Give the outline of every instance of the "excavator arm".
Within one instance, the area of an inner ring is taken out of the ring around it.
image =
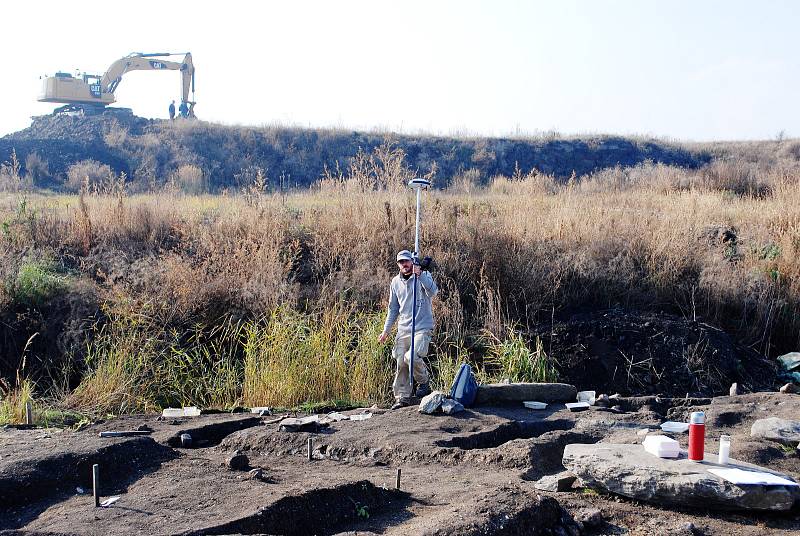
[[[123,75],[128,72],[138,70],[177,70],[181,71],[182,102],[194,105],[194,68],[191,53],[186,53],[182,62],[177,62],[163,59],[163,58],[178,55],[169,53],[153,53],[149,54],[133,53],[113,63],[102,77],[100,83],[103,92],[113,94],[121,81]],[[193,100],[189,102],[189,92],[191,88]]]

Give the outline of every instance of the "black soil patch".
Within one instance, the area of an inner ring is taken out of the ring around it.
[[[334,534],[343,530],[347,530],[350,525],[358,523],[372,515],[405,509],[410,502],[409,495],[405,492],[377,487],[368,481],[359,481],[331,488],[317,489],[299,495],[284,497],[253,515],[214,527],[184,533],[188,536],[231,534],[277,534],[287,536],[315,534]]]
[[[728,334],[710,325],[667,314],[643,314],[615,309],[576,315],[566,321],[538,326],[534,331],[542,340],[546,351],[555,358],[561,381],[600,392],[626,395],[645,394],[661,394],[666,396],[707,395],[727,394],[731,383],[737,382],[749,390],[772,387],[775,377],[775,365],[756,352],[735,342]]]

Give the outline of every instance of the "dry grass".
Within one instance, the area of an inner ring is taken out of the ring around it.
[[[168,403],[285,405],[325,399],[380,401],[386,397],[393,364],[386,348],[374,343],[396,251],[413,244],[414,198],[399,184],[414,174],[403,165],[403,155],[386,148],[383,153],[362,156],[349,170],[329,173],[314,191],[269,194],[264,187],[241,196],[136,195],[30,196],[21,212],[19,196],[9,195],[0,202],[3,256],[18,264],[22,251],[44,251],[73,268],[73,278],[92,281],[110,313],[89,349],[87,374],[71,400],[76,407],[101,406],[119,411],[140,410]],[[539,365],[538,373],[550,378],[547,363],[530,359],[543,354],[533,341],[518,339],[513,325],[523,331],[564,308],[624,307],[678,312],[722,326],[742,341],[769,355],[800,345],[800,171],[789,165],[767,167],[739,162],[718,162],[694,172],[657,164],[611,169],[562,184],[538,172],[497,178],[482,188],[470,176],[450,190],[426,193],[421,242],[438,263],[436,277],[442,290],[434,309],[440,322],[432,358],[436,384],[445,387],[459,361],[467,359],[479,333],[492,333],[500,346],[511,340],[510,367]],[[209,373],[221,379],[217,385],[198,380]],[[481,373],[502,375],[488,363]],[[178,369],[189,357],[198,366]],[[220,325],[236,326],[222,335]]]
[[[35,387],[32,381],[28,379],[21,380],[14,388],[0,383],[0,423],[7,424],[24,424],[26,415],[26,403],[29,401],[33,402]]]

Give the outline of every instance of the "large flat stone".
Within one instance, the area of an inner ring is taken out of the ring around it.
[[[577,390],[575,386],[561,383],[511,383],[507,384],[488,384],[479,386],[475,402],[476,405],[483,405],[499,403],[531,401],[550,402],[571,402],[576,400]]]
[[[583,481],[586,486],[643,501],[659,504],[735,510],[750,510],[783,511],[791,509],[796,500],[800,500],[800,487],[748,485],[740,487],[708,472],[707,469],[723,467],[773,472],[757,466],[733,460],[726,466],[721,466],[710,460],[716,460],[716,454],[706,453],[703,463],[694,462],[687,459],[684,451],[678,459],[661,459],[646,452],[641,445],[617,444],[570,444],[564,449],[563,465]]]
[[[795,421],[773,417],[756,420],[751,427],[751,437],[758,438],[778,442],[788,446],[793,446],[800,442],[800,421]]]

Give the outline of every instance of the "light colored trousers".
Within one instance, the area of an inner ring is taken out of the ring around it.
[[[396,336],[392,352],[396,362],[396,372],[393,387],[394,396],[398,400],[412,396],[409,373],[411,350],[411,333],[404,333]],[[415,336],[414,380],[416,385],[429,382],[429,373],[423,358],[428,354],[432,331],[416,331]]]

